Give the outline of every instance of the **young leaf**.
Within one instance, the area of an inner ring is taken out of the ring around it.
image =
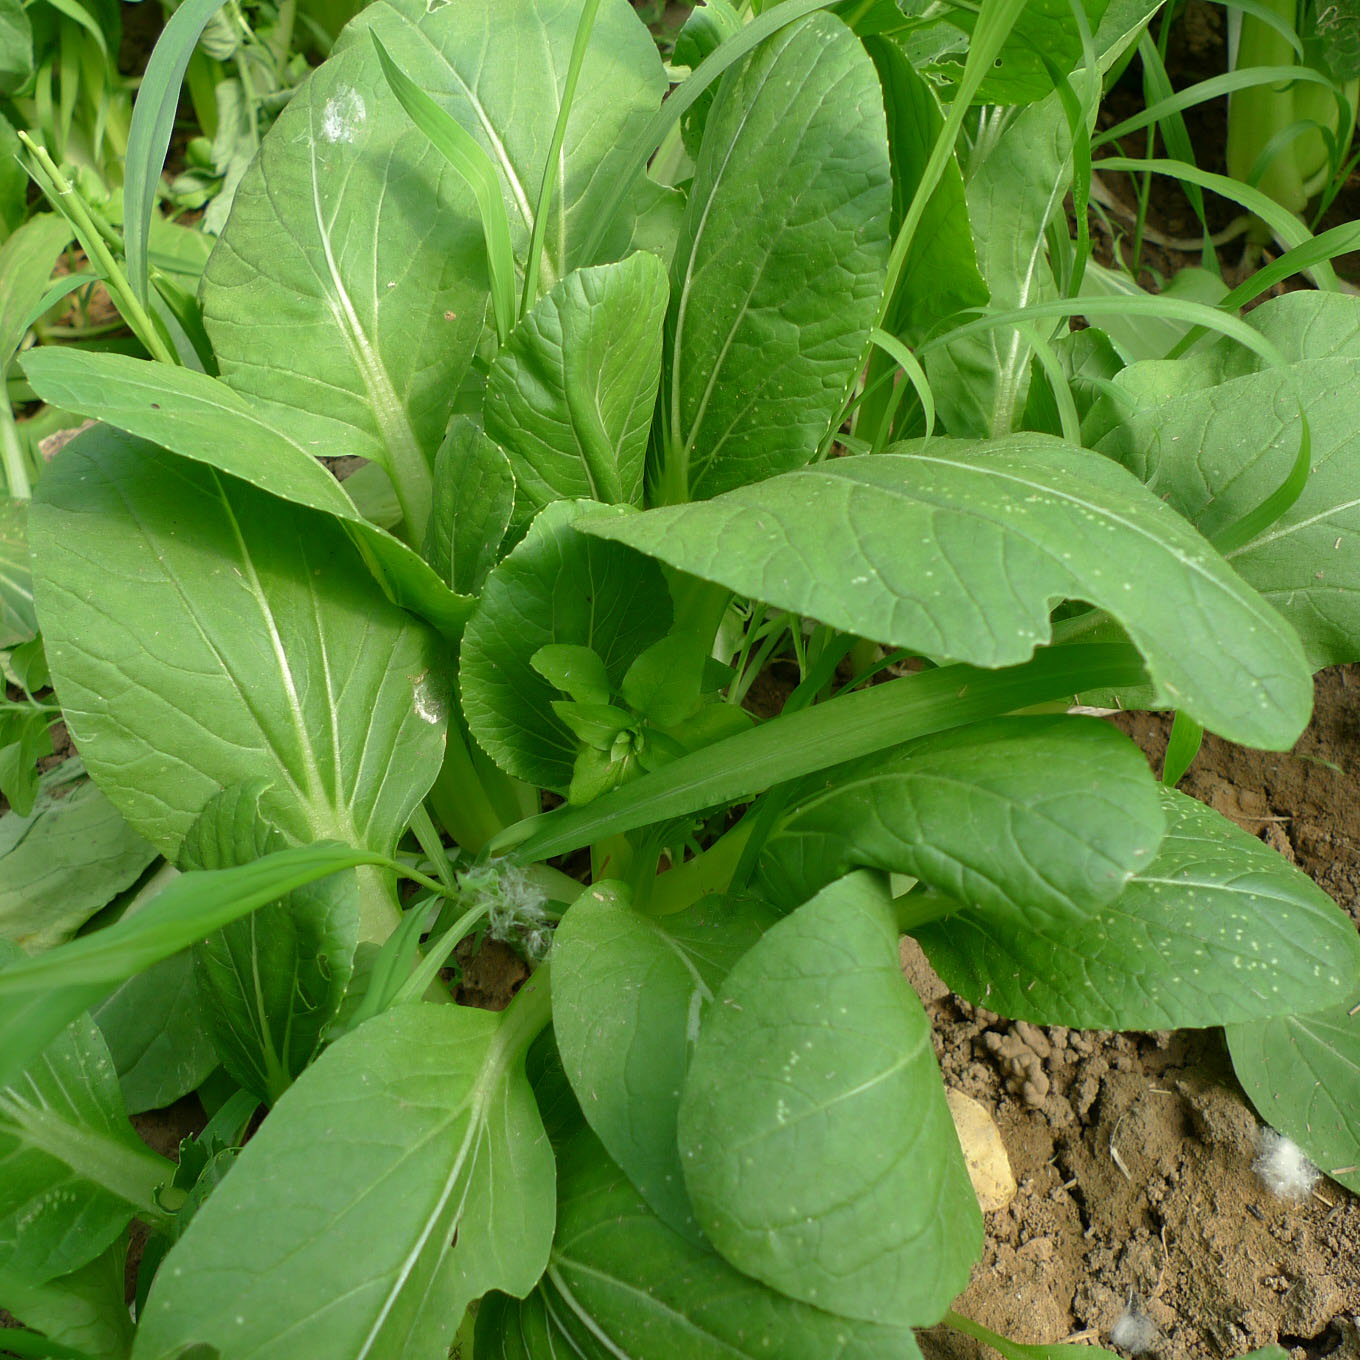
[[[790,796],[788,809],[766,843],[760,866],[761,882],[773,900],[794,906],[854,868],[867,867],[910,875],[984,913],[999,912],[1016,920],[1083,921],[1090,909],[1117,898],[1134,874],[1152,861],[1166,826],[1157,786],[1139,749],[1114,728],[1095,719],[1054,716],[998,718],[926,738],[850,766],[829,771]]]
[[[102,1360],[125,1360],[130,1351],[133,1337],[133,1321],[125,1299],[126,1244],[119,1239],[108,1250],[75,1272],[35,1285],[0,1267],[0,1295],[12,1316],[43,1333],[53,1343],[70,1347],[81,1357],[98,1357]],[[54,1349],[39,1352],[45,1356],[59,1355]]]
[[[1312,1161],[1337,1182],[1360,1195],[1360,994],[1355,993],[1326,1011],[1227,1026],[1226,1034],[1235,1074],[1263,1119],[1301,1146]]]
[[[582,524],[584,532],[628,544],[687,572],[876,641],[993,668],[1021,661],[1050,636],[1049,611],[1055,599],[1083,599],[1106,610],[1125,628],[1166,699],[1227,739],[1271,749],[1288,749],[1311,711],[1311,681],[1296,637],[1177,515],[1107,460],[1041,435],[986,442],[954,441],[899,445],[894,454],[838,459],[732,492],[716,501]]]
[[[194,947],[194,972],[204,1011],[224,1068],[241,1087],[272,1105],[318,1051],[324,1031],[337,1014],[352,976],[360,921],[358,882],[353,875],[338,875],[302,887],[225,927]],[[210,800],[186,837],[179,858],[187,868],[213,870],[247,863],[286,847],[286,840],[259,811],[264,782],[257,779],[227,790]]]
[[[21,226],[0,245],[0,337],[0,377],[4,376],[29,327],[33,308],[42,299],[58,257],[72,239],[72,232],[64,217],[54,213],[39,213]]]
[[[537,301],[493,359],[488,377],[485,410],[486,434],[506,450],[517,484],[515,519],[524,526],[540,508],[558,499],[591,499],[608,504],[641,504],[645,453],[660,372],[662,329],[666,311],[668,285],[662,264],[648,252],[638,252],[623,262],[574,271]]]
[[[694,69],[726,40],[741,32],[742,20],[738,12],[728,0],[706,0],[691,11],[675,40],[672,64]],[[681,128],[684,144],[691,157],[697,158],[708,113],[717,90],[711,86],[703,92],[682,118]]]
[[[42,571],[38,602],[49,658],[66,717],[91,773],[133,826],[170,856],[210,796],[250,777],[270,780],[264,808],[285,833],[304,843],[329,836],[389,853],[442,761],[447,700],[438,635],[386,600],[337,522],[101,427],[68,446],[43,479],[29,531]]]
[[[524,1049],[547,1015],[545,988],[539,1007],[524,1007],[525,996],[502,1015],[448,1005],[412,1004],[388,1010],[336,1042],[292,1086],[171,1251],[153,1284],[134,1351],[135,1360],[168,1360],[191,1341],[214,1345],[224,1360],[293,1354],[304,1331],[309,1354],[388,1360],[436,1360],[446,1354],[467,1304],[492,1287],[521,1295],[533,1288],[547,1262],[554,1221],[554,1161],[523,1068]]]
[[[702,1023],[679,1107],[679,1144],[686,1182],[701,1229],[736,1268],[791,1296],[850,1317],[904,1328],[936,1322],[965,1283],[981,1243],[981,1219],[947,1107],[924,1011],[899,968],[897,934],[884,884],[862,872],[837,882],[770,930],[733,968]],[[793,1167],[815,1168],[815,1175],[789,1176]]]
[[[661,392],[665,448],[659,483],[662,500],[673,502],[705,497],[811,461],[844,400],[877,315],[885,278],[891,186],[881,90],[872,63],[853,34],[837,19],[816,13],[786,27],[724,77],[707,120],[682,234],[673,262],[667,357]]]
[[[584,515],[596,515],[603,508],[587,502],[558,501],[541,512],[526,537],[490,574],[462,642],[460,677],[464,710],[472,735],[503,770],[533,783],[564,792],[570,784],[579,741],[550,707],[559,691],[533,667],[532,658],[548,644],[575,644],[598,652],[612,687],[616,690],[629,664],[643,650],[666,633],[671,623],[670,597],[658,565],[621,548],[578,533],[573,525]]]
[[[436,573],[456,592],[468,597],[479,594],[489,571],[494,566],[512,516],[515,499],[515,479],[507,456],[467,416],[454,416],[436,457],[434,498],[424,544],[424,556]]]
[[[219,1059],[206,1025],[194,976],[191,956],[183,951],[129,978],[92,1009],[91,1014],[106,1039],[129,1115],[164,1107],[197,1089],[218,1065]]]
[[[1360,518],[1354,492],[1360,459],[1353,395],[1360,373],[1360,300],[1340,294],[1310,292],[1284,295],[1252,311],[1246,319],[1285,354],[1287,369],[1270,368],[1239,346],[1221,343],[1205,356],[1134,364],[1114,380],[1125,400],[1107,409],[1119,424],[1097,444],[1209,535],[1246,517],[1287,479],[1299,450],[1298,403],[1306,409],[1311,439],[1311,469],[1302,493],[1274,523],[1244,546],[1226,553],[1230,562],[1298,631],[1313,668],[1360,658],[1360,593]]]
[[[554,1029],[563,1064],[591,1127],[658,1217],[673,1231],[702,1246],[685,1186],[676,1136],[679,1095],[700,1022],[723,978],[777,916],[758,901],[708,897],[687,911],[658,920],[631,910],[621,885],[596,884],[569,909],[555,935],[553,958]]]
[[[1360,942],[1351,923],[1310,879],[1274,852],[1212,810],[1165,787],[1161,790],[1169,825],[1158,856],[1112,903],[1091,912],[1084,925],[1067,921],[1060,929],[1038,919],[1020,922],[966,910],[913,931],[947,984],[968,999],[1013,1018],[1086,1028],[1159,1029],[1242,1022],[1323,1009],[1348,997],[1360,972]]]
[[[558,1227],[545,1280],[521,1303],[494,1293],[482,1302],[477,1318],[476,1355],[491,1360],[547,1360],[551,1357],[615,1360],[621,1356],[686,1360],[898,1360],[920,1360],[910,1329],[884,1326],[827,1313],[782,1294],[737,1271],[719,1255],[672,1232],[644,1203],[589,1130],[582,1130],[560,1152]]]
[[[67,789],[80,768],[78,762],[73,769],[53,770],[40,778],[38,799],[27,817],[13,811],[0,819],[0,938],[11,940],[31,953],[46,949],[71,937],[85,922],[140,876],[156,857],[156,849],[135,832],[93,783],[83,778]]]
[[[969,176],[966,199],[976,258],[994,308],[1019,308],[1056,295],[1057,289],[1044,242],[1049,222],[1062,219],[1064,198],[1073,179],[1072,140],[1067,115],[1057,93],[1018,112]],[[998,327],[951,341],[944,350],[933,350],[923,358],[945,429],[957,436],[1007,436],[1014,430],[1025,405],[1032,355],[1031,345],[1012,327]],[[1069,23],[1069,0],[1058,0]]]
[[[177,953],[230,922],[307,883],[344,869],[389,861],[379,855],[325,842],[279,852],[235,869],[185,875],[175,880],[141,911],[112,925],[0,971],[0,1083],[12,1081],[68,1023],[98,1002],[124,980]]]
[[[55,1038],[13,1083],[0,1088],[0,1270],[35,1286],[88,1264],[108,1248],[138,1210],[156,1212],[155,1192],[174,1169],[140,1142],[126,1118],[116,1077],[101,1035],[89,1017],[80,1017]],[[0,962],[9,962],[17,952],[0,944]]]
[[[316,459],[331,446],[314,441],[309,444],[290,433],[293,424],[282,418],[277,424],[223,382],[191,370],[129,358],[51,346],[24,356],[25,375],[42,399],[62,409],[82,412],[187,458],[212,466],[282,499],[335,516],[354,541],[370,570],[394,602],[417,612],[451,635],[459,631],[471,607],[470,600],[451,595],[423,560],[408,547],[361,516],[344,488]]]

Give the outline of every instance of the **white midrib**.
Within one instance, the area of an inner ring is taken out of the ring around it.
[[[369,1360],[390,1316],[403,1294],[463,1177],[463,1172],[473,1155],[485,1123],[486,1112],[507,1062],[507,1046],[499,1033],[493,1043],[467,1102],[457,1113],[468,1110],[468,1122],[457,1152],[436,1202],[429,1212],[418,1236],[400,1265],[369,1332],[356,1353],[355,1360]]]
[[[364,384],[382,443],[391,460],[388,467],[405,518],[410,525],[423,531],[422,505],[428,506],[432,493],[432,475],[389,376],[366,333],[342,280],[320,201],[319,168],[315,156],[316,138],[314,133],[310,146],[312,198],[316,225],[332,289],[325,290],[325,300]]]

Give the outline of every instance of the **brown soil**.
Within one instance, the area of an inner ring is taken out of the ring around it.
[[[1220,1030],[1114,1035],[1013,1024],[949,995],[920,961],[908,970],[934,1017],[936,1045],[945,1080],[994,1111],[1020,1190],[1010,1207],[988,1214],[986,1249],[957,1310],[1023,1343],[1090,1340],[1106,1346],[1121,1314],[1146,1318],[1148,1351],[1164,1360],[1220,1360],[1278,1341],[1298,1360],[1360,1360],[1360,1199],[1327,1180],[1301,1205],[1274,1198],[1252,1171],[1259,1121],[1236,1084]],[[1246,751],[1209,738],[1180,788],[1217,808],[1297,863],[1360,921],[1360,667],[1344,667],[1318,676],[1315,720],[1291,754]],[[1138,713],[1118,718],[1159,769],[1169,724],[1161,715]],[[928,1360],[976,1360],[984,1349],[962,1334],[940,1329],[921,1338]]]

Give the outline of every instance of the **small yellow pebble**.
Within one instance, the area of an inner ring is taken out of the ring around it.
[[[948,1105],[965,1158],[968,1172],[981,1209],[986,1212],[1004,1208],[1015,1196],[1018,1188],[998,1129],[991,1115],[982,1104],[959,1091],[948,1088],[946,1095]]]

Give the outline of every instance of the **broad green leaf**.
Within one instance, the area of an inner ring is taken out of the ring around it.
[[[0,1270],[31,1284],[40,1284],[88,1264],[113,1243],[139,1208],[155,1210],[154,1191],[169,1175],[170,1164],[149,1151],[138,1139],[126,1117],[116,1075],[100,1032],[88,1017],[81,1017],[59,1034],[13,1083],[0,1089]]]
[[[250,400],[271,426],[290,430],[307,447],[330,454],[358,454],[383,465],[391,476],[413,538],[422,536],[429,511],[433,459],[447,416],[448,401],[470,364],[486,311],[486,269],[479,224],[466,186],[412,126],[388,90],[368,41],[336,54],[314,73],[280,115],[236,191],[233,207],[203,276],[204,321],[224,381]],[[448,6],[431,18],[428,28],[442,15],[444,28],[462,6]]]
[[[540,508],[558,499],[590,499],[609,504],[642,502],[644,462],[660,371],[662,331],[668,294],[665,270],[655,256],[640,251],[622,262],[574,271],[537,301],[493,359],[488,377],[485,410],[486,434],[508,454],[516,480],[516,521],[525,526]]]
[[[126,1245],[120,1240],[78,1271],[35,1285],[0,1267],[0,1295],[11,1315],[47,1336],[52,1342],[74,1348],[78,1353],[103,1360],[125,1360],[132,1345],[133,1321],[125,1300]]]
[[[55,406],[93,416],[125,432],[250,483],[282,499],[333,516],[348,533],[372,573],[394,602],[416,611],[449,634],[458,631],[470,610],[470,601],[449,593],[434,573],[410,548],[360,515],[343,486],[316,458],[331,451],[330,443],[304,441],[290,433],[292,422],[278,423],[220,380],[193,371],[112,354],[81,352],[53,346],[25,355],[24,372],[40,397]]]
[[[981,1243],[981,1219],[947,1107],[924,1009],[899,969],[897,933],[885,885],[862,872],[837,882],[774,927],[733,968],[701,1025],[680,1103],[679,1144],[686,1181],[700,1226],[722,1255],[738,1269],[791,1296],[846,1316],[902,1327],[934,1323],[965,1284]]]
[[[157,856],[157,850],[130,827],[106,796],[87,778],[72,779],[80,769],[78,762],[71,768],[59,768],[41,776],[39,796],[30,815],[22,817],[13,811],[0,818],[0,938],[8,939],[32,954],[70,938],[91,917],[136,880]]]
[[[547,1275],[522,1304],[495,1294],[482,1302],[477,1321],[476,1354],[489,1360],[617,1360],[621,1355],[643,1360],[734,1360],[779,1356],[779,1360],[920,1360],[911,1331],[833,1315],[779,1293],[738,1272],[719,1255],[672,1232],[650,1209],[588,1130],[577,1134],[560,1153],[558,1225]]]
[[[1082,57],[1081,32],[1073,16],[1073,0],[1025,0],[993,71],[988,71],[974,102],[990,104],[1025,105],[1044,99],[1054,88],[1053,72],[1068,76]],[[1110,0],[1080,0],[1091,30],[1096,30]],[[973,15],[967,10],[949,10],[948,20],[971,32]],[[956,78],[962,73],[962,64],[942,63],[942,69]]]
[[[133,1353],[137,1360],[168,1360],[191,1341],[214,1345],[225,1360],[295,1357],[304,1334],[308,1354],[389,1360],[444,1360],[467,1303],[493,1287],[522,1296],[535,1285],[547,1261],[554,1220],[554,1161],[523,1068],[527,1012],[520,1002],[500,1015],[450,1005],[410,1004],[385,1012],[334,1043],[291,1087],[169,1254],[152,1287]]]
[[[446,109],[489,153],[501,178],[517,264],[522,274],[541,183],[560,107],[580,15],[579,0],[536,0],[535,4],[507,6],[494,0],[461,0],[449,9],[420,0],[387,0],[366,10],[337,43],[337,53],[355,45],[372,46],[365,30],[371,26],[399,67]],[[618,180],[634,172],[630,145],[635,124],[655,112],[668,86],[654,41],[626,0],[604,0],[596,14],[555,171],[557,182],[549,208],[539,269],[540,286],[547,288],[577,267],[601,262],[585,256],[585,245]]]
[[[34,72],[34,59],[31,26],[23,4],[18,0],[0,0],[0,96],[13,96]]]
[[[4,376],[28,329],[32,309],[43,297],[56,260],[72,238],[72,229],[64,218],[56,213],[39,213],[14,231],[0,247],[0,377]],[[4,46],[2,38],[3,13],[0,9],[0,51]],[[7,5],[11,0],[0,0],[0,5]]]
[[[1360,1195],[1360,993],[1353,991],[1345,1000],[1326,1011],[1227,1026],[1226,1034],[1236,1076],[1264,1120],[1296,1142],[1325,1174]]]
[[[866,867],[909,875],[985,914],[1000,913],[1020,925],[1033,919],[1082,921],[1090,909],[1115,899],[1136,872],[1150,863],[1166,827],[1157,787],[1141,751],[1113,727],[1094,719],[1059,716],[999,718],[925,738],[882,755],[828,772],[790,797],[788,808],[764,845],[760,879],[773,899],[794,906],[853,868]]]
[[[549,644],[575,644],[597,651],[616,690],[633,658],[667,633],[671,620],[670,598],[659,566],[622,548],[576,532],[575,524],[585,515],[595,517],[605,508],[586,502],[559,501],[542,510],[523,541],[490,573],[462,641],[460,671],[463,710],[473,737],[504,770],[531,783],[565,792],[570,784],[579,741],[550,707],[560,693],[531,665],[534,654]]]
[[[6,649],[35,635],[37,627],[33,606],[33,591],[26,534],[27,502],[0,496],[0,649]]]
[[[679,1095],[700,1022],[724,976],[776,917],[758,901],[708,897],[687,911],[659,920],[632,910],[622,885],[596,884],[569,909],[555,935],[553,958],[554,1029],[562,1060],[588,1122],[654,1212],[671,1230],[702,1244],[686,1193],[676,1136]]]
[[[470,597],[479,594],[488,573],[497,560],[514,508],[515,480],[508,457],[467,416],[455,416],[436,458],[434,500],[423,553],[434,570],[456,591]]]
[[[198,1088],[220,1061],[205,1023],[189,953],[179,953],[127,979],[90,1011],[108,1045],[128,1112],[132,1114],[165,1107]]]
[[[334,844],[322,843],[283,851],[235,869],[185,875],[174,881],[143,909],[113,925],[11,966],[0,974],[0,1082],[11,1082],[67,1024],[109,994],[119,983],[190,946],[230,922],[307,883],[347,868],[388,862],[381,856]]]
[[[340,526],[215,471],[99,428],[68,445],[43,479],[30,518],[30,536],[41,571],[38,606],[53,675],[69,727],[95,780],[134,827],[171,857],[208,798],[220,790],[256,776],[270,782],[263,809],[286,834],[303,843],[328,837],[389,854],[441,766],[448,698],[438,635],[386,600]],[[382,916],[389,909],[366,898],[366,910]]]
[[[376,33],[396,64],[484,146],[502,176],[514,243],[523,254],[577,21],[576,6],[559,2],[510,7],[486,0],[430,7],[421,0],[393,0],[369,7],[281,115],[245,176],[204,280],[205,321],[226,382],[263,403],[278,421],[336,452],[358,453],[385,464],[403,501],[411,537],[421,540],[429,507],[431,467],[447,420],[449,398],[469,364],[486,315],[487,281],[483,237],[470,190],[391,98],[367,29]],[[581,262],[572,256],[627,152],[623,128],[657,104],[666,86],[655,48],[624,0],[603,5],[562,148],[563,179],[547,231],[543,277],[548,284]]]
[[[963,308],[985,305],[990,293],[979,272],[969,220],[963,177],[952,156],[919,221],[885,325],[893,334],[915,344],[926,337],[935,324]],[[944,121],[936,93],[910,63],[898,43],[875,37],[865,43],[883,85],[893,177],[892,225],[895,231],[905,217]]]
[[[1360,504],[1355,490],[1360,468],[1360,435],[1355,422],[1353,393],[1360,378],[1360,300],[1341,294],[1308,292],[1283,295],[1250,312],[1246,320],[1282,351],[1289,367],[1273,370],[1243,348],[1222,341],[1206,355],[1132,365],[1114,380],[1123,399],[1107,412],[1119,422],[1096,446],[1131,469],[1153,492],[1210,535],[1248,515],[1285,481],[1299,452],[1299,404],[1307,411],[1311,441],[1311,473],[1301,495],[1269,529],[1226,555],[1236,571],[1278,609],[1299,634],[1313,668],[1360,658]]]
[[[947,984],[968,999],[1013,1018],[1085,1028],[1163,1029],[1254,1021],[1326,1008],[1348,997],[1360,972],[1360,940],[1348,919],[1312,881],[1277,854],[1209,808],[1171,790],[1161,790],[1169,825],[1158,856],[1111,905],[1091,911],[1085,923],[1017,922],[966,910],[913,931]]]
[[[1022,435],[986,443],[947,441],[901,445],[894,454],[842,458],[730,493],[712,502],[588,522],[585,532],[629,544],[680,569],[879,642],[992,668],[1023,661],[1050,636],[1049,611],[1056,599],[1081,599],[1104,609],[1126,629],[1167,701],[1233,742],[1287,750],[1308,721],[1312,685],[1296,637],[1171,509],[1109,461],[1046,436]]]
[[[241,1087],[272,1105],[319,1050],[323,1032],[337,1014],[352,975],[360,922],[358,880],[352,875],[338,875],[306,885],[223,928],[193,948],[194,971],[203,1010],[224,1067]],[[287,846],[284,838],[258,809],[264,781],[248,781],[211,798],[181,847],[181,864],[194,869],[223,869],[250,862]]]
[[[664,446],[660,492],[668,502],[705,497],[811,461],[846,398],[877,316],[887,262],[891,180],[881,92],[872,63],[853,34],[837,19],[816,13],[786,27],[724,77],[708,117],[672,273],[667,355],[662,384]]]

